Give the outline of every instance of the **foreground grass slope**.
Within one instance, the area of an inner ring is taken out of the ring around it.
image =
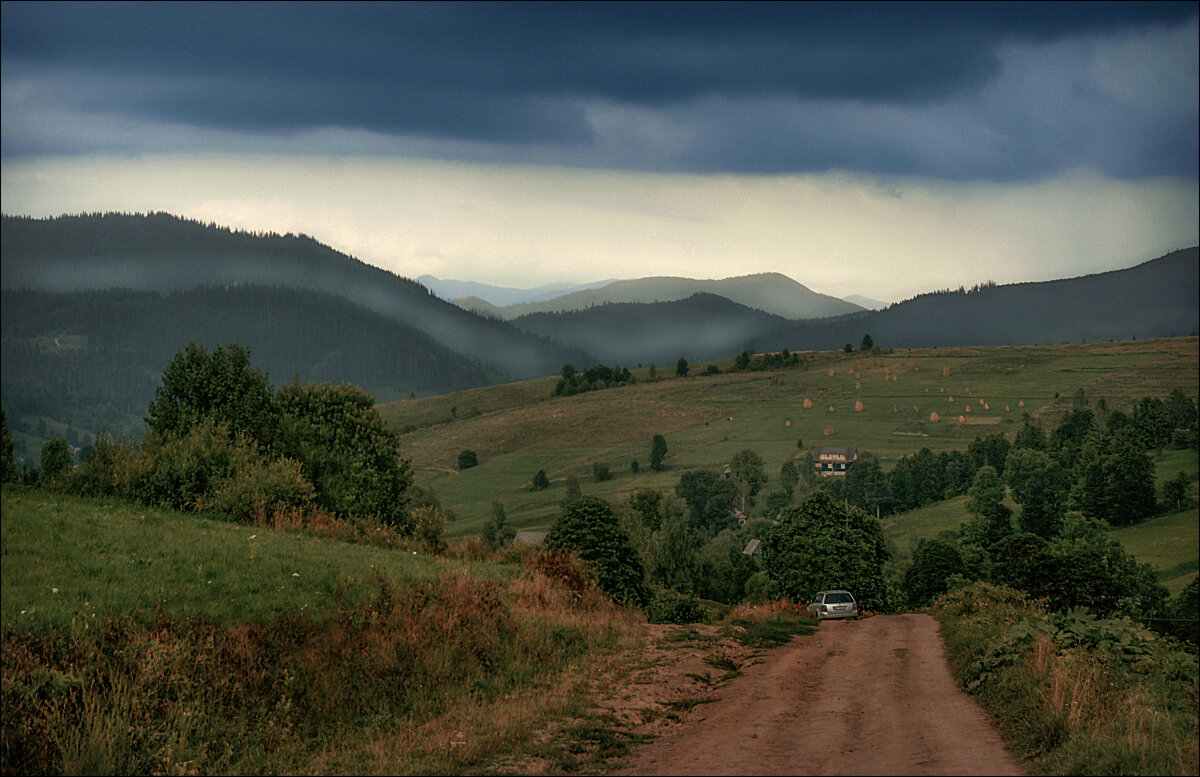
[[[417,551],[368,547],[116,503],[57,496],[5,486],[2,519],[3,768],[6,773],[391,773],[462,772],[524,746],[544,722],[578,713],[592,668],[636,638],[636,615],[617,609],[585,585],[570,587],[571,567],[547,573],[532,565],[428,557]]]

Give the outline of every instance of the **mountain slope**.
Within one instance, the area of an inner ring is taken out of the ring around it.
[[[610,303],[646,303],[679,301],[695,294],[711,294],[724,297],[743,306],[789,319],[807,319],[841,315],[861,311],[861,307],[841,299],[818,293],[780,273],[763,273],[718,280],[700,280],[672,277],[654,277],[613,282],[598,288],[579,291],[542,302],[494,308],[494,314],[505,320],[511,320],[532,313],[549,313],[579,310]]]
[[[211,287],[167,293],[121,290],[74,292],[0,291],[2,334],[0,385],[9,419],[46,418],[93,433],[104,427],[115,434],[140,436],[141,419],[154,395],[163,368],[191,341],[210,349],[235,342],[250,349],[253,366],[266,372],[277,385],[297,378],[305,382],[355,383],[384,402],[417,394],[437,394],[494,382],[496,376],[419,332],[333,295],[276,287],[240,286],[227,288]]]
[[[714,294],[696,294],[684,300],[654,303],[611,303],[573,312],[528,314],[512,321],[515,325],[528,331],[553,337],[564,343],[587,351],[605,363],[631,366],[638,364],[673,364],[681,357],[691,361],[713,360],[743,351],[763,332],[787,325],[786,319],[746,307]]]
[[[157,213],[146,215],[111,214],[37,219],[4,216],[0,228],[4,254],[0,277],[4,289],[31,289],[61,292],[120,288],[167,293],[205,286],[251,284],[311,290],[339,296],[397,323],[401,323],[482,364],[495,373],[517,379],[557,373],[565,361],[586,361],[588,356],[521,332],[502,322],[484,319],[438,298],[417,283],[359,261],[303,235],[262,235],[240,232]]]
[[[1056,281],[989,286],[974,290],[925,294],[882,310],[816,322],[792,322],[758,339],[760,351],[783,348],[832,349],[850,343],[857,345],[864,334],[870,334],[877,345],[903,347],[931,347],[981,345],[1013,345],[1088,342],[1191,335],[1197,331],[1197,312],[1200,302],[1197,247],[1181,250],[1130,268]]]

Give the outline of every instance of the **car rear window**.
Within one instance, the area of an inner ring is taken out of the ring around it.
[[[825,598],[825,603],[829,604],[832,603],[849,603],[855,601],[850,593],[830,593]]]

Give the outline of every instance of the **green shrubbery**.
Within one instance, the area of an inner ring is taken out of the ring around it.
[[[248,352],[235,345],[210,352],[192,344],[164,370],[163,382],[149,411],[147,432],[140,445],[99,434],[92,454],[74,470],[67,469],[54,481],[58,486],[82,495],[112,496],[187,512],[216,511],[242,522],[278,520],[284,514],[290,524],[305,524],[304,514],[316,512],[347,523],[361,533],[378,526],[409,535],[416,529],[408,501],[413,481],[409,464],[399,456],[398,439],[377,414],[372,397],[356,387],[291,383],[273,392],[264,375],[251,367]],[[421,530],[425,536],[442,522],[424,517]]]
[[[705,612],[698,599],[694,597],[669,590],[657,592],[647,606],[646,610],[649,622],[659,624],[683,624],[703,622],[705,618]]]
[[[1020,756],[1027,758],[1031,773],[1062,774],[1194,774],[1198,753],[1197,720],[1197,657],[1127,618],[1102,618],[1082,609],[1049,613],[1019,592],[979,582],[947,594],[936,602],[932,613],[939,619],[950,662]]]

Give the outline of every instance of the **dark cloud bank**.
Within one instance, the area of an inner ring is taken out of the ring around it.
[[[1197,16],[1195,3],[769,4],[540,4],[207,4],[5,4],[2,30],[6,109],[27,114],[5,120],[4,156],[97,151],[78,139],[57,146],[35,127],[39,109],[80,116],[99,115],[284,140],[318,129],[361,130],[448,155],[672,170],[766,172],[841,169],[960,178],[1023,178],[1085,164],[1115,175],[1197,174],[1195,100],[1181,110],[1132,109],[1086,85],[1073,84],[1065,106],[1050,86],[1016,94],[997,87],[1005,70],[1004,47],[1024,46],[1043,51],[1061,42],[1180,27]],[[1080,62],[1067,56],[1058,73],[1042,62],[1041,82],[1079,78]],[[179,148],[209,143],[179,132]],[[597,116],[608,117],[611,135],[598,130]],[[18,83],[29,93],[18,103]]]

